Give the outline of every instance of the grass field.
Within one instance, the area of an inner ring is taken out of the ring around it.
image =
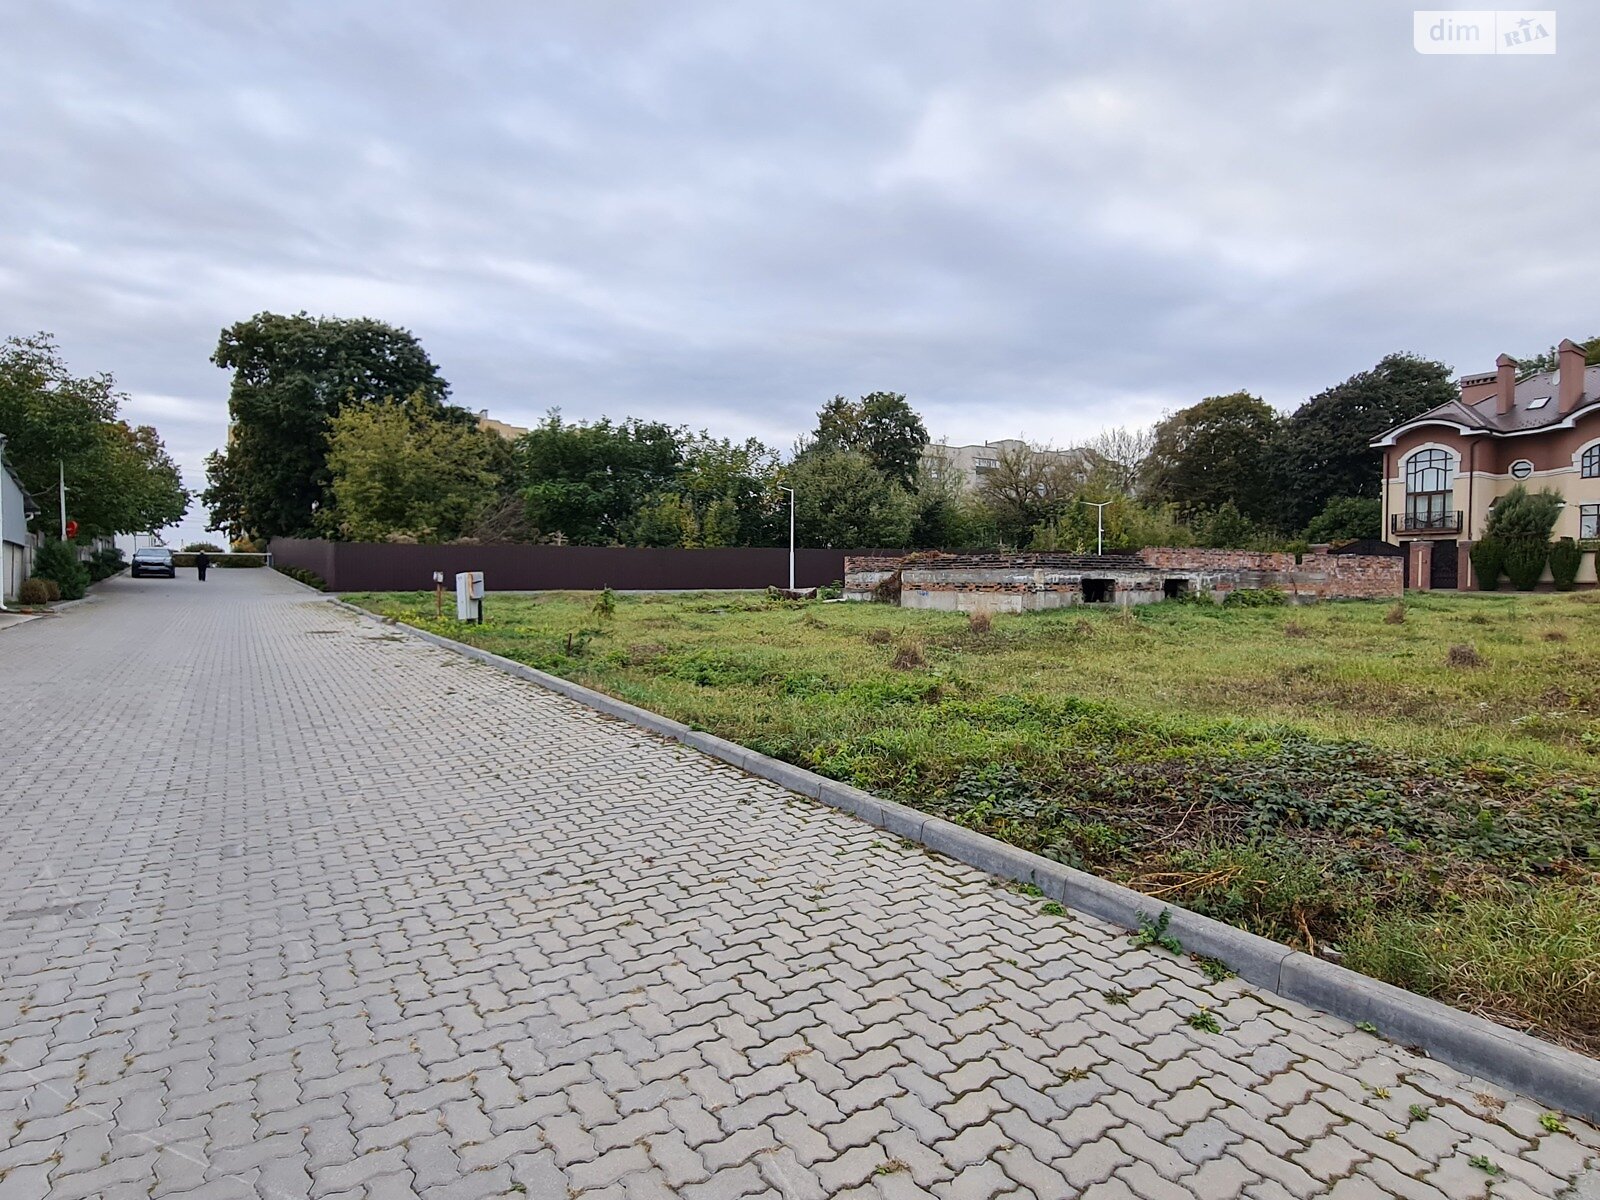
[[[780,602],[753,593],[615,597],[613,612],[597,611],[595,594],[492,595],[483,628],[433,620],[431,593],[348,596],[372,610],[445,633],[1224,920],[1305,947],[1337,950],[1349,966],[1597,1054],[1600,1042],[1600,594],[1417,597],[1403,604],[1344,603],[1297,609],[1234,609],[1175,602],[1122,611],[1075,609],[970,622],[966,616],[870,605]]]

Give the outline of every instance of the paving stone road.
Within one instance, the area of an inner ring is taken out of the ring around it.
[[[867,1197],[1016,1198],[1554,1197],[1580,1176],[1600,1148],[1594,1129],[1545,1130],[1539,1106],[1236,981],[1211,984],[1192,962],[1131,946],[1126,935],[1081,915],[1049,916],[1032,900],[810,801],[348,613],[266,571],[214,571],[209,582],[112,579],[81,608],[0,632],[0,779],[0,1200],[149,1197],[607,1200]],[[1207,1008],[1220,1033],[1185,1023]]]

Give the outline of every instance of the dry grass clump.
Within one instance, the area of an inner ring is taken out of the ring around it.
[[[1555,643],[1563,643],[1569,641],[1569,636],[1564,630],[1558,629],[1546,629],[1541,636],[1543,641]]]
[[[993,623],[991,614],[981,610],[970,613],[968,619],[968,626],[969,632],[980,635],[990,633]]]
[[[864,635],[866,642],[875,645],[885,645],[893,640],[893,635],[889,629],[881,627],[868,629]]]
[[[1310,628],[1295,620],[1290,620],[1283,626],[1283,631],[1286,637],[1295,638],[1303,638],[1310,635]]]
[[[890,665],[897,670],[910,670],[919,669],[927,665],[923,643],[918,639],[911,637],[905,637],[897,644]]]
[[[1402,602],[1396,602],[1387,612],[1384,618],[1385,623],[1391,625],[1403,624],[1406,620],[1406,605]]]
[[[1485,662],[1474,646],[1467,644],[1458,644],[1450,647],[1447,656],[1447,662],[1451,667],[1464,668],[1480,667]]]

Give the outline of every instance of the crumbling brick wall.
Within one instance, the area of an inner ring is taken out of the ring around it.
[[[1110,589],[1112,603],[1143,603],[1163,599],[1169,586],[1221,600],[1239,588],[1280,588],[1295,601],[1398,598],[1402,592],[1402,567],[1398,557],[1309,553],[1299,562],[1288,553],[1157,547],[1131,554],[999,553],[959,554],[921,552],[904,556],[847,557],[845,595],[848,599],[871,600],[882,582],[899,574],[901,606],[964,611],[1026,611],[1085,602],[1086,593]]]

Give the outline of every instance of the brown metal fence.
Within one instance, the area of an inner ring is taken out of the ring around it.
[[[334,591],[410,591],[432,589],[434,571],[442,571],[452,586],[455,572],[481,570],[489,591],[594,590],[609,587],[621,590],[755,589],[788,585],[788,556],[786,548],[657,549],[505,544],[463,545],[419,545],[274,539],[269,546],[275,563],[313,571]],[[872,555],[878,551],[804,549],[796,550],[796,586],[804,588],[843,580],[845,555]]]

